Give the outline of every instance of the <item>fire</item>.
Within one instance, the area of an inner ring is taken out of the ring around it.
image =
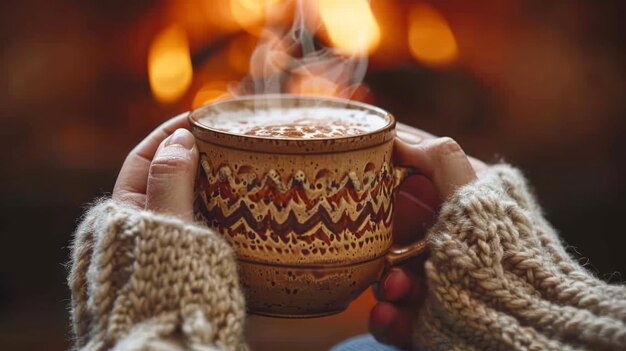
[[[344,53],[350,55],[365,55],[374,51],[378,46],[380,42],[380,29],[372,12],[367,0],[318,0],[318,9],[320,17],[325,27],[332,45]]]
[[[187,90],[191,84],[193,72],[188,40],[185,32],[179,25],[172,25],[161,32],[154,38],[150,46],[148,57],[148,73],[150,86],[154,96],[159,102],[168,103],[175,101],[181,97]]]
[[[264,0],[230,0],[230,6],[231,12],[235,20],[244,28],[249,28],[252,26],[257,25],[263,20],[265,13],[266,2],[271,2]]]
[[[258,34],[260,31],[264,21],[268,18],[280,16],[281,14],[276,12],[282,12],[280,7],[273,7],[284,0],[230,0],[230,7],[231,13],[235,21],[244,29],[254,34]]]
[[[211,30],[216,31],[221,34],[234,32],[239,30],[240,26],[234,18],[231,9],[231,0],[189,0],[196,11],[201,10],[209,24],[218,28],[210,28]],[[205,32],[204,35],[211,35],[211,32]],[[176,0],[176,3],[183,2],[180,0]],[[199,4],[201,7],[197,8]]]
[[[409,32],[408,38],[409,48],[414,58],[423,63],[432,66],[445,66],[455,61],[458,56],[458,49],[456,41],[451,29],[444,17],[434,8],[426,3],[414,5],[410,10],[409,15]]]
[[[229,97],[230,95],[228,92],[228,83],[223,81],[212,81],[202,86],[197,92],[193,100],[192,104],[192,108],[196,108],[205,104],[218,100]]]

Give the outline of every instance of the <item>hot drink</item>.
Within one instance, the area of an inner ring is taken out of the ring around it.
[[[321,98],[275,95],[271,96],[252,96],[214,102],[193,111],[189,118],[200,154],[200,163],[194,208],[196,218],[224,236],[234,248],[238,259],[241,279],[250,313],[287,317],[312,317],[339,312],[371,284],[378,280],[385,269],[398,262],[423,251],[425,243],[419,242],[409,247],[391,248],[395,190],[411,170],[392,164],[395,121],[390,114],[373,106],[345,100]]]
[[[387,119],[365,110],[353,110],[341,108],[323,107],[301,107],[292,109],[276,108],[263,108],[252,111],[228,111],[199,120],[200,123],[210,128],[232,134],[273,138],[310,139],[347,137],[370,133],[382,128],[388,123]]]

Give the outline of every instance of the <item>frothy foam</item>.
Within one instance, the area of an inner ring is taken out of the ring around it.
[[[223,111],[209,117],[201,118],[200,123],[212,129],[233,134],[263,137],[297,139],[333,138],[365,134],[382,128],[388,123],[387,119],[367,111],[362,110],[321,107],[315,107],[303,108],[278,109],[266,109],[255,111]]]

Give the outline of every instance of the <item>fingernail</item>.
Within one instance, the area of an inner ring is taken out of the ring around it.
[[[388,274],[383,281],[383,289],[381,293],[381,296],[382,294],[384,298],[385,296],[388,291],[390,287],[390,282],[392,278],[393,275],[398,274],[398,272],[399,272],[397,268],[392,268]]]
[[[440,140],[444,140],[441,146],[441,152],[442,156],[465,156],[465,154],[463,150],[458,143],[449,138],[443,138]]]
[[[179,145],[187,149],[191,150],[195,144],[195,140],[192,134],[188,130],[180,128],[176,130],[168,139],[165,144],[165,146]]]

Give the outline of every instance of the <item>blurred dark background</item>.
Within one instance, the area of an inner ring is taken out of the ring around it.
[[[228,82],[244,77],[263,15],[252,0],[108,0],[7,0],[0,2],[0,161],[2,165],[0,208],[0,350],[62,350],[68,348],[68,292],[65,281],[69,237],[84,207],[94,198],[110,192],[125,154],[150,130],[169,117],[223,95]],[[373,43],[368,74],[355,97],[390,110],[401,121],[433,133],[455,137],[468,153],[491,162],[503,159],[521,168],[529,178],[548,217],[587,268],[611,282],[623,281],[626,272],[624,220],[626,216],[626,43],[625,1],[544,0],[470,1],[452,0],[430,1],[372,0],[372,10],[380,30],[380,41]],[[256,349],[324,349],[347,335],[365,331],[369,294],[342,316],[329,322],[251,321],[250,339]],[[311,326],[320,332],[302,342],[298,327]],[[290,14],[280,12],[270,19],[288,24]],[[264,324],[269,333],[255,332],[255,325]],[[331,322],[343,327],[329,328]]]

